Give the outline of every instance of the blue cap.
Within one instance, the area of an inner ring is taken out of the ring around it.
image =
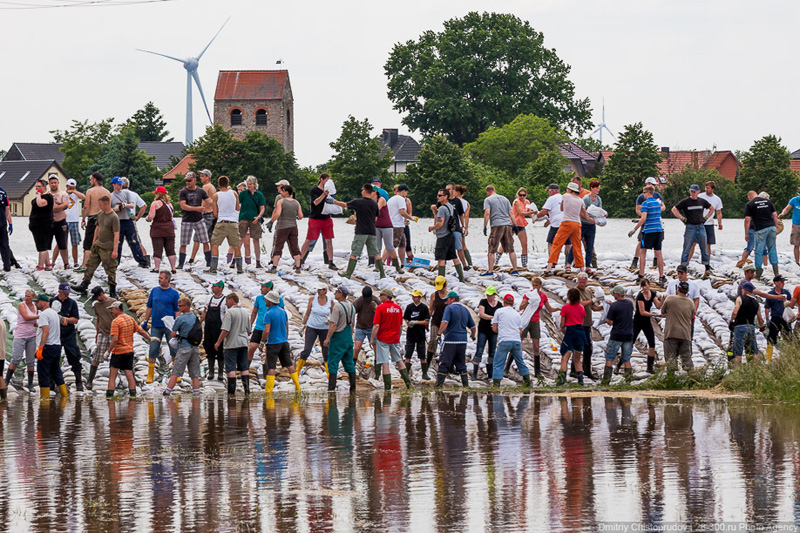
[[[111,181],[112,185],[114,184],[118,184],[123,185],[122,177],[116,176],[114,177],[113,177]]]
[[[752,292],[755,290],[755,286],[750,282],[743,282],[740,287],[743,291]]]
[[[382,183],[382,182],[381,178],[377,177],[376,177],[372,179],[371,183]]]

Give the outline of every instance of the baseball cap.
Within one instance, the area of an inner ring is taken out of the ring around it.
[[[381,178],[377,177],[376,177],[372,179],[371,183],[382,183],[382,182]]]
[[[679,265],[676,269],[677,272],[688,272],[688,269],[686,265]]]
[[[612,290],[611,293],[613,294],[617,294],[624,295],[625,291],[624,287],[620,285],[616,285]]]
[[[265,282],[261,282],[260,285],[264,287],[271,288],[269,289],[273,288],[273,282],[271,281],[267,281]]]
[[[450,291],[447,295],[446,299],[453,298],[459,299],[459,295],[454,291]]]
[[[275,186],[289,186],[290,184],[288,180],[282,179],[275,183]]]
[[[160,193],[167,194],[167,192],[166,188],[162,186],[159,186],[152,192],[156,193]]]
[[[446,283],[446,278],[443,276],[437,276],[434,281],[434,286],[436,290],[442,290],[444,287]]]
[[[401,191],[410,191],[408,185],[404,184],[400,184],[397,188],[398,192]]]
[[[773,282],[785,282],[786,280],[786,278],[779,274],[773,278]]]
[[[218,281],[211,286],[221,287],[224,287],[224,280],[220,280]]]
[[[111,308],[117,308],[121,309],[123,305],[123,303],[122,302],[117,300],[117,301],[112,302],[112,304],[108,307]]]
[[[91,301],[93,301],[97,300],[100,295],[105,293],[102,287],[98,285],[98,286],[93,287],[91,291]]]
[[[755,272],[757,270],[755,266],[753,264],[749,264],[745,266],[744,266],[743,270],[744,272],[751,271]]]
[[[685,281],[678,283],[678,291],[685,293],[689,293],[689,283]]]
[[[560,189],[559,185],[555,183],[551,183],[548,187],[548,190],[560,190]]]
[[[63,282],[59,284],[58,290],[61,292],[70,293],[71,289],[69,283]]]
[[[207,169],[204,169],[199,172],[199,173],[207,176],[210,178],[212,175],[211,171]]]
[[[413,298],[414,297],[422,297],[423,295],[422,291],[418,289],[414,289],[411,294]]]
[[[755,291],[755,285],[750,282],[745,282],[743,283],[742,283],[740,287],[741,287],[742,291],[751,292]]]
[[[114,176],[111,181],[112,185],[114,184],[118,184],[122,185],[123,183],[122,178],[118,176]]]
[[[485,295],[492,295],[497,293],[497,289],[493,286],[489,286],[485,291]]]
[[[647,179],[646,177],[645,184],[659,185],[658,184],[658,182],[656,178],[654,177],[648,177]]]
[[[43,301],[48,302],[50,301],[50,297],[47,294],[43,293],[39,293],[36,299],[38,301]]]
[[[508,293],[509,294],[504,295],[503,300],[509,302],[514,302],[514,297],[512,294]]]
[[[384,289],[380,291],[380,294],[391,298],[392,297],[394,296],[394,292],[390,289]]]
[[[315,286],[314,290],[318,291],[322,290],[327,291],[327,289],[328,289],[326,285],[320,283]]]
[[[66,185],[69,186],[76,187],[77,185],[77,184],[76,180],[72,179],[68,179]]]
[[[336,291],[340,292],[342,295],[346,296],[350,295],[350,290],[344,285],[339,285],[336,289]]]
[[[265,300],[276,305],[280,303],[280,296],[275,292],[270,292],[265,296]]]
[[[699,191],[701,190],[698,184],[691,184],[689,188],[690,191]]]
[[[580,192],[580,188],[577,183],[573,182],[571,182],[567,185],[567,189],[574,192]]]

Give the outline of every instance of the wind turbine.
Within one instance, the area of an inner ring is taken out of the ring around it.
[[[612,137],[612,138],[616,139],[614,135],[611,131],[607,126],[605,122],[605,112],[604,101],[603,99],[602,114],[602,120],[597,126],[596,130],[593,131],[590,135],[590,137],[599,132],[599,139],[601,147],[603,146],[603,130],[605,129]]]
[[[187,72],[186,99],[186,146],[190,145],[193,141],[192,99],[192,80],[195,83],[202,99],[208,118],[211,124],[213,123],[205,98],[197,70],[199,65],[199,61],[230,19],[230,16],[197,57],[190,57],[185,59],[181,59],[160,53],[142,49],[137,50],[171,59],[182,63]]]

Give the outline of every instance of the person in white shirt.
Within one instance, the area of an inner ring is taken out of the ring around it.
[[[216,223],[210,240],[211,246],[211,255],[209,273],[216,273],[219,261],[219,247],[226,238],[229,248],[233,250],[233,259],[238,273],[242,273],[243,269],[240,249],[241,239],[238,226],[240,205],[238,195],[229,186],[229,178],[221,175],[218,180],[219,189],[216,193],[213,203],[213,212]]]
[[[402,261],[406,255],[406,244],[405,226],[406,220],[415,221],[415,218],[408,212],[406,199],[409,193],[409,187],[405,184],[399,184],[394,189],[394,195],[387,201],[387,206],[392,223],[393,231],[393,244],[395,248],[398,261]],[[383,255],[382,260],[386,265],[390,254],[387,249]]]
[[[707,219],[704,225],[707,238],[707,247],[709,258],[711,254],[711,245],[716,244],[715,233],[715,223],[721,232],[723,228],[722,221],[722,215],[723,203],[720,197],[715,194],[716,186],[714,180],[705,182],[705,192],[699,194],[698,198],[704,199],[710,203],[714,208],[714,212],[715,216],[709,217],[709,209],[704,209],[703,216]],[[693,257],[695,247],[695,243],[693,243],[690,251],[689,258]]]
[[[493,373],[492,377],[494,386],[499,386],[503,378],[503,373],[506,359],[510,354],[516,363],[518,371],[522,377],[526,386],[530,386],[530,372],[522,357],[521,340],[521,334],[523,327],[522,316],[514,309],[514,295],[506,294],[503,298],[503,308],[496,311],[492,319],[492,330],[497,333],[497,347],[493,364]]]

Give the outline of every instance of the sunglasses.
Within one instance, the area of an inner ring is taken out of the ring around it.
[[[518,196],[521,197],[525,197],[528,196],[524,193],[519,193]]]
[[[447,196],[447,194],[437,194],[437,197]]]

